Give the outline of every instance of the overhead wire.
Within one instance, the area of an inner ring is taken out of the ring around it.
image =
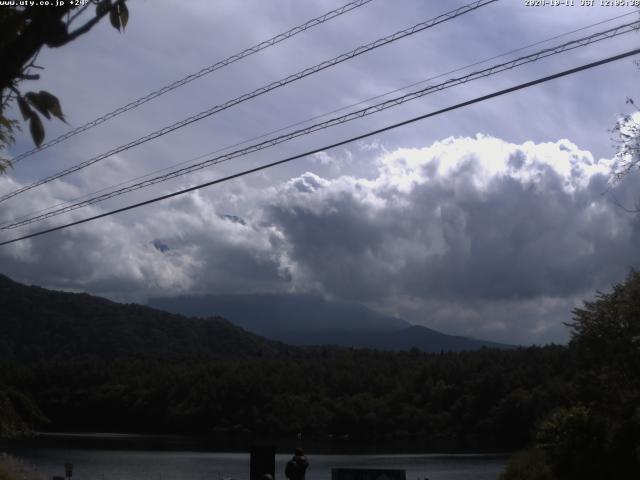
[[[389,131],[419,121],[500,96],[583,71],[589,69],[640,54],[640,49],[634,49],[626,52],[540,78],[482,96],[400,122],[328,145],[253,168],[234,174],[140,202],[79,220],[8,240],[0,242],[0,246],[3,246],[68,228],[151,204],[210,186],[221,183],[293,161],[311,155]]]
[[[0,196],[0,203],[15,196],[44,184],[78,171],[109,157],[165,135],[246,101],[284,86],[328,68],[378,48],[427,29],[493,3],[500,0],[477,0],[469,4],[462,6],[431,19],[417,24],[335,57],[308,68],[233,99],[158,130],[85,161],[23,187]]]
[[[186,76],[131,102],[67,132],[37,147],[24,152],[13,158],[11,162],[14,164],[36,153],[63,142],[70,138],[88,130],[122,114],[138,107],[162,95],[227,66],[240,60],[284,41],[307,30],[322,24],[369,3],[374,0],[355,0],[295,27],[285,32],[276,35],[255,45],[206,67],[196,72]]]
[[[45,208],[23,214],[13,219],[14,223],[20,221],[49,210],[74,203],[91,197],[103,192],[117,188],[128,184],[177,167],[195,162],[207,157],[269,136],[310,122],[390,95],[443,77],[448,75],[462,71],[487,62],[529,49],[533,47],[589,29],[637,13],[632,11],[603,20],[526,45],[485,59],[397,88],[321,114],[310,117],[304,120],[289,124],[259,135],[217,149],[169,166],[149,172],[122,182],[117,183],[69,200],[63,201]],[[0,229],[6,229],[14,225],[6,223],[0,225]]]
[[[211,158],[199,163],[185,167],[100,195],[45,213],[3,225],[0,229],[7,230],[24,226],[107,200],[127,193],[154,185],[213,165],[218,164],[286,142],[298,137],[371,115],[433,93],[521,66],[552,56],[635,31],[640,25],[640,20],[616,27],[552,47],[471,73],[397,97],[301,129],[296,130],[232,152]]]

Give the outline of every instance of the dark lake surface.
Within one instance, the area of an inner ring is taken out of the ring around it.
[[[178,437],[159,437],[128,435],[60,435],[43,436],[33,441],[9,445],[9,451],[30,467],[37,469],[48,479],[55,475],[64,476],[64,462],[74,463],[73,480],[224,480],[228,479],[245,480],[249,478],[249,452],[223,451],[215,446],[208,446]],[[467,480],[496,480],[504,466],[506,456],[498,454],[426,454],[418,453],[402,454],[389,447],[393,453],[379,453],[385,449],[379,445],[375,453],[333,453],[337,450],[357,451],[362,449],[328,447],[320,445],[311,445],[301,442],[305,447],[311,464],[307,473],[307,480],[331,480],[331,468],[340,467],[391,468],[407,470],[407,480]],[[284,480],[284,466],[292,454],[278,453],[276,457],[276,480]],[[289,451],[279,445],[278,451]]]

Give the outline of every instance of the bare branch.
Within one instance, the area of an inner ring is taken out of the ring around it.
[[[23,74],[19,74],[18,77],[19,79],[28,80],[38,80],[40,79],[40,75],[38,74],[31,74],[21,73]]]
[[[70,17],[67,22],[67,26],[70,26],[73,21],[78,18],[81,14],[85,12],[86,10],[93,3],[86,3],[85,5],[81,7],[72,15]]]
[[[96,14],[96,16],[87,22],[81,27],[68,34],[64,42],[60,44],[60,46],[64,45],[84,34],[90,31],[106,14],[109,10],[104,13]]]
[[[635,208],[629,208],[623,205],[622,204],[615,195],[614,193],[610,192],[610,195],[612,199],[613,204],[627,213],[635,214],[639,214],[640,212],[640,204],[636,204]]]

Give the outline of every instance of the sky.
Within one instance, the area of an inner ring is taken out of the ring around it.
[[[630,108],[625,99],[637,96],[640,70],[630,58],[460,109],[332,149],[324,146],[470,99],[638,47],[640,35],[637,31],[459,86],[354,121],[20,229],[0,231],[0,241],[97,214],[311,150],[322,151],[284,165],[76,227],[0,247],[0,272],[18,281],[58,289],[87,292],[126,302],[145,302],[149,297],[207,293],[312,292],[333,299],[352,301],[446,333],[519,344],[562,343],[568,341],[572,309],[624,279],[630,268],[640,267],[640,221],[624,209],[640,203],[635,172],[619,182],[611,181],[616,149],[611,128]],[[269,133],[338,110],[303,126],[354,110],[352,105],[420,81],[430,85],[640,18],[634,8],[595,6],[527,6],[525,0],[501,0],[303,79],[0,203],[1,223]],[[130,22],[121,34],[104,21],[80,39],[60,49],[44,49],[38,58],[42,80],[22,84],[23,91],[45,89],[57,95],[71,127],[78,126],[163,86],[346,3],[342,0],[129,0]],[[364,6],[195,81],[67,141],[20,161],[0,182],[2,195],[170,124],[353,49],[469,3],[445,0],[375,0]],[[52,139],[71,128],[59,121],[46,122],[47,139]],[[9,153],[16,155],[33,147],[28,134],[21,134]],[[513,53],[508,52],[579,29],[583,30]],[[468,65],[508,54],[473,67]]]

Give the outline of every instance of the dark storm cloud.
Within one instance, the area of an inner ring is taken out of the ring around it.
[[[132,224],[113,217],[88,225],[8,246],[0,251],[1,272],[18,280],[58,288],[86,291],[117,299],[143,301],[153,293],[202,292],[270,291],[280,289],[279,281],[288,277],[277,256],[277,234],[268,229],[259,231],[218,214],[211,204],[196,194],[167,204],[160,210]]]
[[[492,137],[478,136],[474,138],[450,138],[421,149],[382,150],[367,178],[352,175],[322,176],[307,172],[266,190],[245,185],[229,196],[242,198],[251,208],[232,213],[218,205],[232,205],[223,194],[200,192],[160,205],[148,214],[127,219],[112,217],[86,226],[10,246],[0,251],[3,273],[27,282],[139,301],[158,294],[195,293],[240,293],[270,291],[319,291],[333,297],[358,301],[446,331],[526,343],[566,339],[562,324],[578,301],[622,278],[628,267],[640,264],[637,247],[640,236],[639,220],[615,205],[612,199],[632,205],[636,192],[631,181],[608,185],[610,161],[596,159],[570,142],[512,144]],[[51,202],[66,186],[62,183],[43,190],[29,208],[36,209]]]
[[[402,151],[384,158],[381,176],[371,183],[356,179],[327,181],[308,174],[289,183],[289,191],[268,208],[268,217],[284,234],[290,245],[291,257],[315,275],[330,293],[368,301],[381,295],[401,292],[423,298],[484,299],[524,299],[546,295],[567,296],[601,286],[617,278],[628,264],[635,264],[640,258],[633,245],[638,245],[638,223],[602,195],[608,188],[605,171],[585,173],[584,169],[595,168],[590,157],[567,142],[541,148],[530,147],[527,154],[516,147],[490,139],[452,141],[427,149],[406,152],[414,164],[409,167]],[[393,177],[384,172],[384,161],[402,167],[401,176]],[[455,151],[461,146],[458,157],[441,160],[438,149]],[[445,173],[434,177],[432,171],[448,163]],[[550,148],[557,150],[551,163],[544,156]],[[313,178],[314,189],[301,189],[298,185],[309,182]],[[486,168],[484,164],[498,164],[495,171]]]
[[[450,139],[421,150],[401,150],[381,156],[378,177],[371,181],[347,176],[329,180],[309,173],[290,181],[266,210],[266,219],[283,234],[291,260],[330,295],[381,305],[395,304],[396,311],[412,311],[406,305],[416,302],[422,306],[422,316],[433,319],[448,309],[457,313],[450,323],[459,325],[470,312],[493,311],[492,319],[502,318],[503,328],[509,329],[508,316],[530,319],[528,327],[535,331],[534,323],[549,320],[535,305],[546,299],[556,319],[541,330],[556,329],[565,320],[576,298],[620,280],[629,266],[639,265],[640,222],[611,202],[612,194],[629,199],[634,189],[631,181],[608,185],[610,162],[596,160],[567,141],[537,145],[513,145],[493,138],[479,137],[472,139]],[[487,318],[474,318],[475,322],[488,323]],[[504,306],[498,316],[496,305]],[[412,316],[420,316],[420,308]]]

